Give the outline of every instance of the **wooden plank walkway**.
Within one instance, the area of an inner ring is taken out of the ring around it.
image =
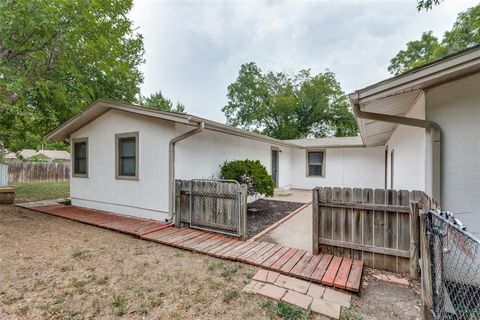
[[[28,206],[29,209],[121,232],[159,243],[215,257],[243,262],[313,282],[354,292],[359,292],[363,268],[363,262],[359,260],[334,256],[327,254],[312,255],[304,250],[287,247],[277,244],[255,241],[242,241],[226,236],[204,231],[187,228],[175,228],[172,224],[93,210],[78,207],[57,204],[53,205]]]

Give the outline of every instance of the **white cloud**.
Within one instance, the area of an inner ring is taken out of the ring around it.
[[[146,52],[146,62],[142,67],[145,77],[142,92],[147,95],[160,89],[170,98],[186,105],[187,112],[222,122],[226,121],[220,109],[226,104],[227,86],[235,79],[242,63],[254,61],[264,70],[296,72],[300,69],[310,68],[316,73],[329,69],[334,72],[347,93],[390,76],[387,70],[389,60],[409,41],[419,38],[422,32],[432,29],[438,37],[451,27],[459,12],[477,4],[474,0],[447,0],[441,5],[428,12],[416,12],[416,0],[392,1],[377,1],[253,2],[231,2],[135,1],[131,16],[140,33],[144,36]]]

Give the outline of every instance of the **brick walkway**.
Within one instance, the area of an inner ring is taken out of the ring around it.
[[[209,232],[185,228],[176,228],[172,225],[161,222],[120,215],[77,207],[57,204],[35,206],[30,204],[22,206],[33,210],[101,227],[137,236],[143,239],[157,242],[163,244],[220,258],[243,262],[291,276],[314,282],[355,292],[359,291],[363,267],[363,261],[340,257],[327,254],[311,255],[306,250],[296,249],[273,243],[253,241],[242,241],[229,237]]]
[[[312,311],[335,319],[339,319],[342,308],[350,309],[351,303],[351,295],[334,290],[312,283],[302,280],[279,274],[278,272],[260,269],[251,280],[243,289],[243,291],[251,293],[259,294],[278,301],[283,301],[303,309]]]

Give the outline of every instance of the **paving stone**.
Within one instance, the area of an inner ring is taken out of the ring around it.
[[[341,306],[338,304],[324,300],[325,299],[313,299],[310,309],[314,312],[330,317],[335,319],[339,319],[341,310]]]
[[[326,288],[316,284],[314,284],[312,283],[309,288],[307,294],[308,295],[314,298],[318,298],[319,299],[323,298],[324,293]]]
[[[242,290],[242,291],[250,293],[258,293],[258,292],[264,285],[264,283],[253,280],[245,286]]]
[[[310,296],[297,292],[293,290],[288,290],[288,292],[283,296],[282,301],[286,302],[304,309],[307,310],[312,302],[313,298]]]
[[[267,282],[267,277],[268,271],[264,269],[259,269],[252,279],[254,280],[263,282]]]
[[[279,300],[283,297],[286,292],[286,289],[270,284],[267,283],[262,286],[263,287],[259,289],[257,293],[264,296],[277,300]]]
[[[280,273],[272,271],[269,271],[267,275],[267,279],[265,280],[269,283],[272,283],[273,285],[280,275]]]
[[[402,286],[405,287],[409,287],[409,282],[407,279],[394,276],[395,275],[381,274],[373,274],[372,276],[378,280],[389,283]]]
[[[326,287],[325,292],[323,298],[325,300],[338,304],[347,308],[350,308],[351,302],[351,295],[346,294],[338,291],[327,288]]]
[[[276,281],[275,284],[282,287],[289,289],[294,290],[301,293],[306,293],[309,287],[310,283],[305,281],[290,277],[284,275],[280,275]]]

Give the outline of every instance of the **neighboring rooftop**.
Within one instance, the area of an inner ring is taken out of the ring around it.
[[[356,136],[352,137],[338,137],[316,138],[308,138],[300,139],[284,140],[295,145],[302,148],[315,148],[315,147],[319,148],[324,147],[324,148],[331,147],[359,147],[364,146],[361,136]]]
[[[34,157],[51,160],[70,160],[70,154],[68,151],[58,150],[41,150],[27,149],[23,149],[18,153],[22,159],[28,159]],[[4,159],[18,159],[17,153],[10,152],[5,155]]]

